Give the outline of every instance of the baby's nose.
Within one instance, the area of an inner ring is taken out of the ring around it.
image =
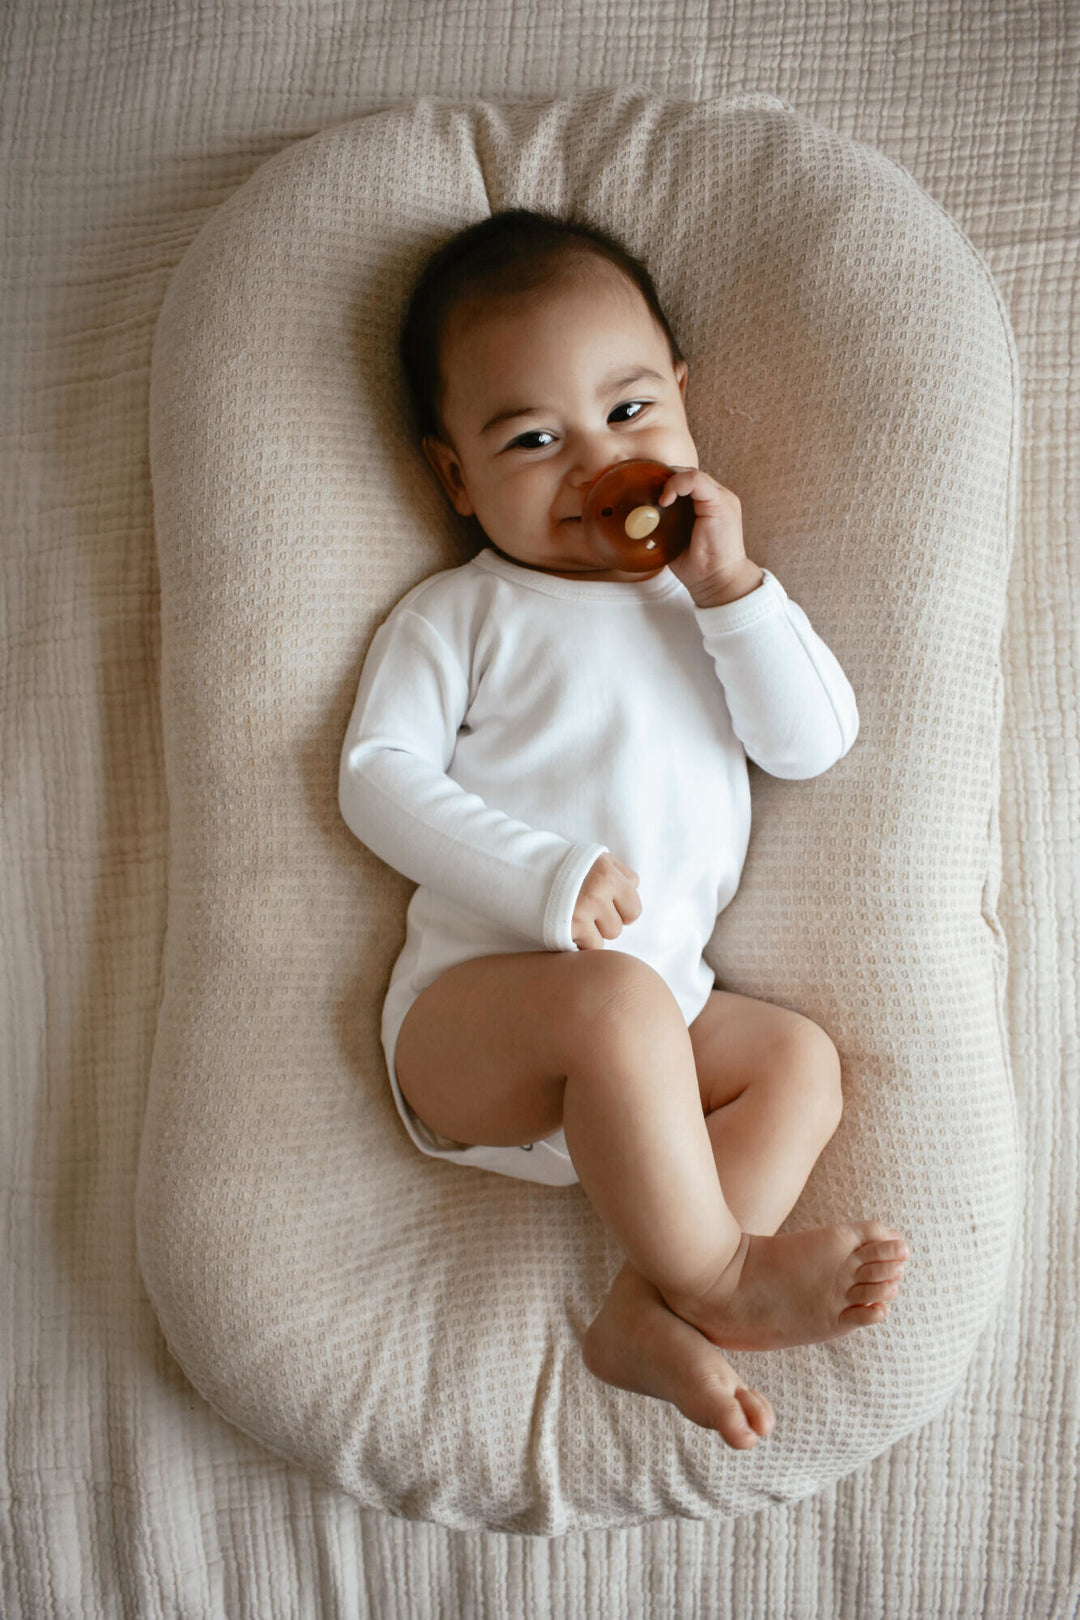
[[[570,476],[570,481],[574,488],[580,491],[586,491],[601,474],[620,461],[629,459],[622,455],[613,455],[610,450],[589,456],[582,456]]]

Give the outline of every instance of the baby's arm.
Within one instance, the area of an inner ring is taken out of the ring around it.
[[[658,500],[665,507],[678,496],[692,496],[696,515],[689,549],[669,564],[693,599],[704,641],[723,685],[733,727],[748,756],[770,773],[785,778],[807,778],[821,773],[850,749],[859,728],[854,692],[833,654],[815,633],[802,609],[790,601],[777,579],[745,556],[740,499],[700,468],[674,469]]]
[[[765,569],[761,586],[726,606],[695,610],[705,646],[713,659],[735,730],[748,756],[771,775],[791,779],[811,778],[825,771],[849,750],[858,732],[859,720],[854,692],[834,655],[817,635],[803,610],[788,598],[778,580]]]
[[[607,847],[597,843],[579,844],[506,815],[450,778],[446,772],[468,704],[468,674],[447,642],[427,619],[400,605],[375,635],[363,671],[340,759],[339,804],[346,823],[363,843],[397,870],[544,949],[572,950],[575,930],[591,938],[586,918],[575,918],[582,884]]]

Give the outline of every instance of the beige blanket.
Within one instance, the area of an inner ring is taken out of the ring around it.
[[[866,4],[847,16],[824,4],[628,5],[436,4],[207,8],[23,3],[3,18],[5,468],[3,825],[5,1050],[0,1215],[0,1366],[7,1416],[0,1516],[3,1610],[10,1616],[536,1615],[870,1616],[1067,1616],[1080,1601],[1075,1528],[1078,1112],[1075,835],[1078,789],[1075,501],[1064,468],[1075,382],[1077,24],[1065,4]],[[1025,457],[1008,626],[1001,815],[1012,1062],[1025,1137],[1020,1241],[1011,1285],[960,1392],[942,1417],[865,1471],[812,1500],[718,1527],[676,1520],[545,1543],[392,1522],[273,1460],[209,1412],[170,1362],[136,1272],[132,1212],[135,1168],[157,1009],[169,859],[157,689],[157,598],[146,439],[150,342],[168,276],[204,218],[266,157],[298,137],[421,93],[522,101],[627,79],[686,97],[765,90],[900,161],[954,216],[987,259],[1010,308],[1025,388]]]

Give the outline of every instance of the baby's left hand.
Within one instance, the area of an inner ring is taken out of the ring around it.
[[[667,565],[684,584],[698,607],[711,607],[738,599],[760,585],[764,577],[761,569],[747,558],[744,548],[740,502],[737,496],[701,469],[679,468],[674,471],[658,497],[658,506],[669,506],[678,496],[692,496],[696,517],[689,547]]]

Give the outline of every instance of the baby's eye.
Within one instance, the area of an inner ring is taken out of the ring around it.
[[[530,430],[514,439],[507,448],[521,448],[527,450],[547,448],[548,444],[554,441],[554,435],[544,430]]]
[[[609,420],[631,420],[644,409],[649,402],[640,400],[634,400],[621,403],[609,414]]]

